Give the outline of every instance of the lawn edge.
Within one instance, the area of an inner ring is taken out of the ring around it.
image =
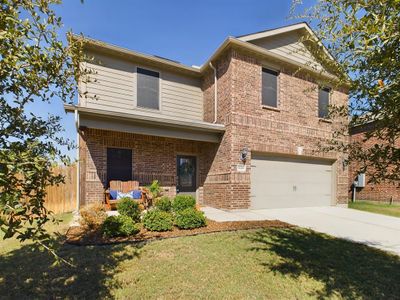
[[[194,232],[190,233],[190,231],[182,230],[180,231],[185,233],[184,234],[170,235],[163,236],[141,237],[137,238],[133,237],[119,238],[113,238],[94,241],[82,241],[82,238],[77,240],[73,240],[68,236],[70,232],[75,226],[69,227],[65,235],[66,237],[64,243],[71,245],[80,246],[93,246],[97,245],[102,246],[108,245],[125,244],[139,244],[151,242],[161,240],[178,238],[218,233],[223,232],[231,232],[253,230],[269,228],[292,228],[299,227],[294,225],[277,220],[271,220],[272,224],[268,225],[260,225],[244,226],[241,228],[224,228],[200,232]],[[258,221],[246,221],[250,225],[254,222],[260,222]],[[235,222],[225,222],[228,223],[236,223]],[[225,223],[224,221],[219,223]],[[277,224],[273,224],[274,221]]]

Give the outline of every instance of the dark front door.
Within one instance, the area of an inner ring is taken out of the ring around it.
[[[192,156],[179,155],[177,158],[177,173],[178,181],[177,192],[196,192],[196,157]]]
[[[111,148],[107,148],[107,186],[111,180],[118,180],[125,181],[132,180],[132,149]]]

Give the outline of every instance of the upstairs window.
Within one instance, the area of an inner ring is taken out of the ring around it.
[[[263,68],[262,73],[262,105],[270,106],[271,107],[277,107],[278,105],[277,85],[278,77],[278,72]]]
[[[318,102],[318,117],[321,118],[328,118],[328,117],[329,109],[328,111],[329,105],[330,89],[328,88],[321,88],[319,89]]]
[[[159,73],[157,72],[141,68],[137,68],[137,106],[139,107],[153,109],[159,109]]]

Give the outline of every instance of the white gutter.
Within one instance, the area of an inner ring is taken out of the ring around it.
[[[77,149],[76,153],[77,157],[77,165],[76,174],[77,178],[76,183],[77,181],[76,190],[76,210],[79,211],[80,203],[80,155],[80,145],[79,126],[79,117],[78,110],[76,109],[74,110],[75,122],[77,133],[76,137],[77,143]]]
[[[79,120],[78,109],[75,108],[74,113],[75,123],[77,131],[79,128]]]
[[[211,61],[210,60],[209,65],[214,73],[214,119],[213,123],[216,123],[217,121],[217,107],[218,102],[217,95],[217,72],[215,67],[213,66]]]

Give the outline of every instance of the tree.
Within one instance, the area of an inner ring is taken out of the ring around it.
[[[350,127],[362,124],[370,124],[372,129],[366,133],[364,141],[351,143],[339,142],[337,137],[348,135],[348,130],[337,130],[330,146],[324,150],[328,151],[334,149],[348,152],[349,160],[357,162],[360,167],[359,171],[369,173],[369,182],[378,182],[384,180],[400,180],[400,128],[399,124],[400,116],[400,0],[327,0],[318,2],[315,6],[307,9],[296,17],[306,18],[316,30],[317,35],[338,63],[334,63],[335,74],[338,78],[339,83],[349,82],[349,95],[350,103],[348,108],[331,107],[329,113],[333,116],[338,115],[343,117],[350,115]],[[301,1],[293,1],[293,10],[295,14],[301,7]],[[377,140],[370,148],[364,149],[363,142]],[[326,59],[325,63],[333,64]],[[317,55],[321,52],[315,51]]]
[[[58,33],[62,23],[53,10],[54,5],[60,4],[61,0],[1,0],[0,29],[0,226],[5,238],[15,237],[21,241],[31,239],[45,247],[48,236],[43,226],[51,217],[51,213],[44,207],[46,186],[63,183],[63,176],[54,174],[52,170],[54,163],[70,163],[69,158],[60,151],[60,146],[73,147],[72,142],[59,136],[63,129],[60,124],[60,117],[50,114],[46,117],[36,115],[30,112],[29,107],[39,102],[54,103],[59,100],[71,102],[76,92],[77,81],[82,72],[79,67],[80,60],[83,56],[81,39],[72,39],[71,33],[67,34],[68,46],[63,42]]]

